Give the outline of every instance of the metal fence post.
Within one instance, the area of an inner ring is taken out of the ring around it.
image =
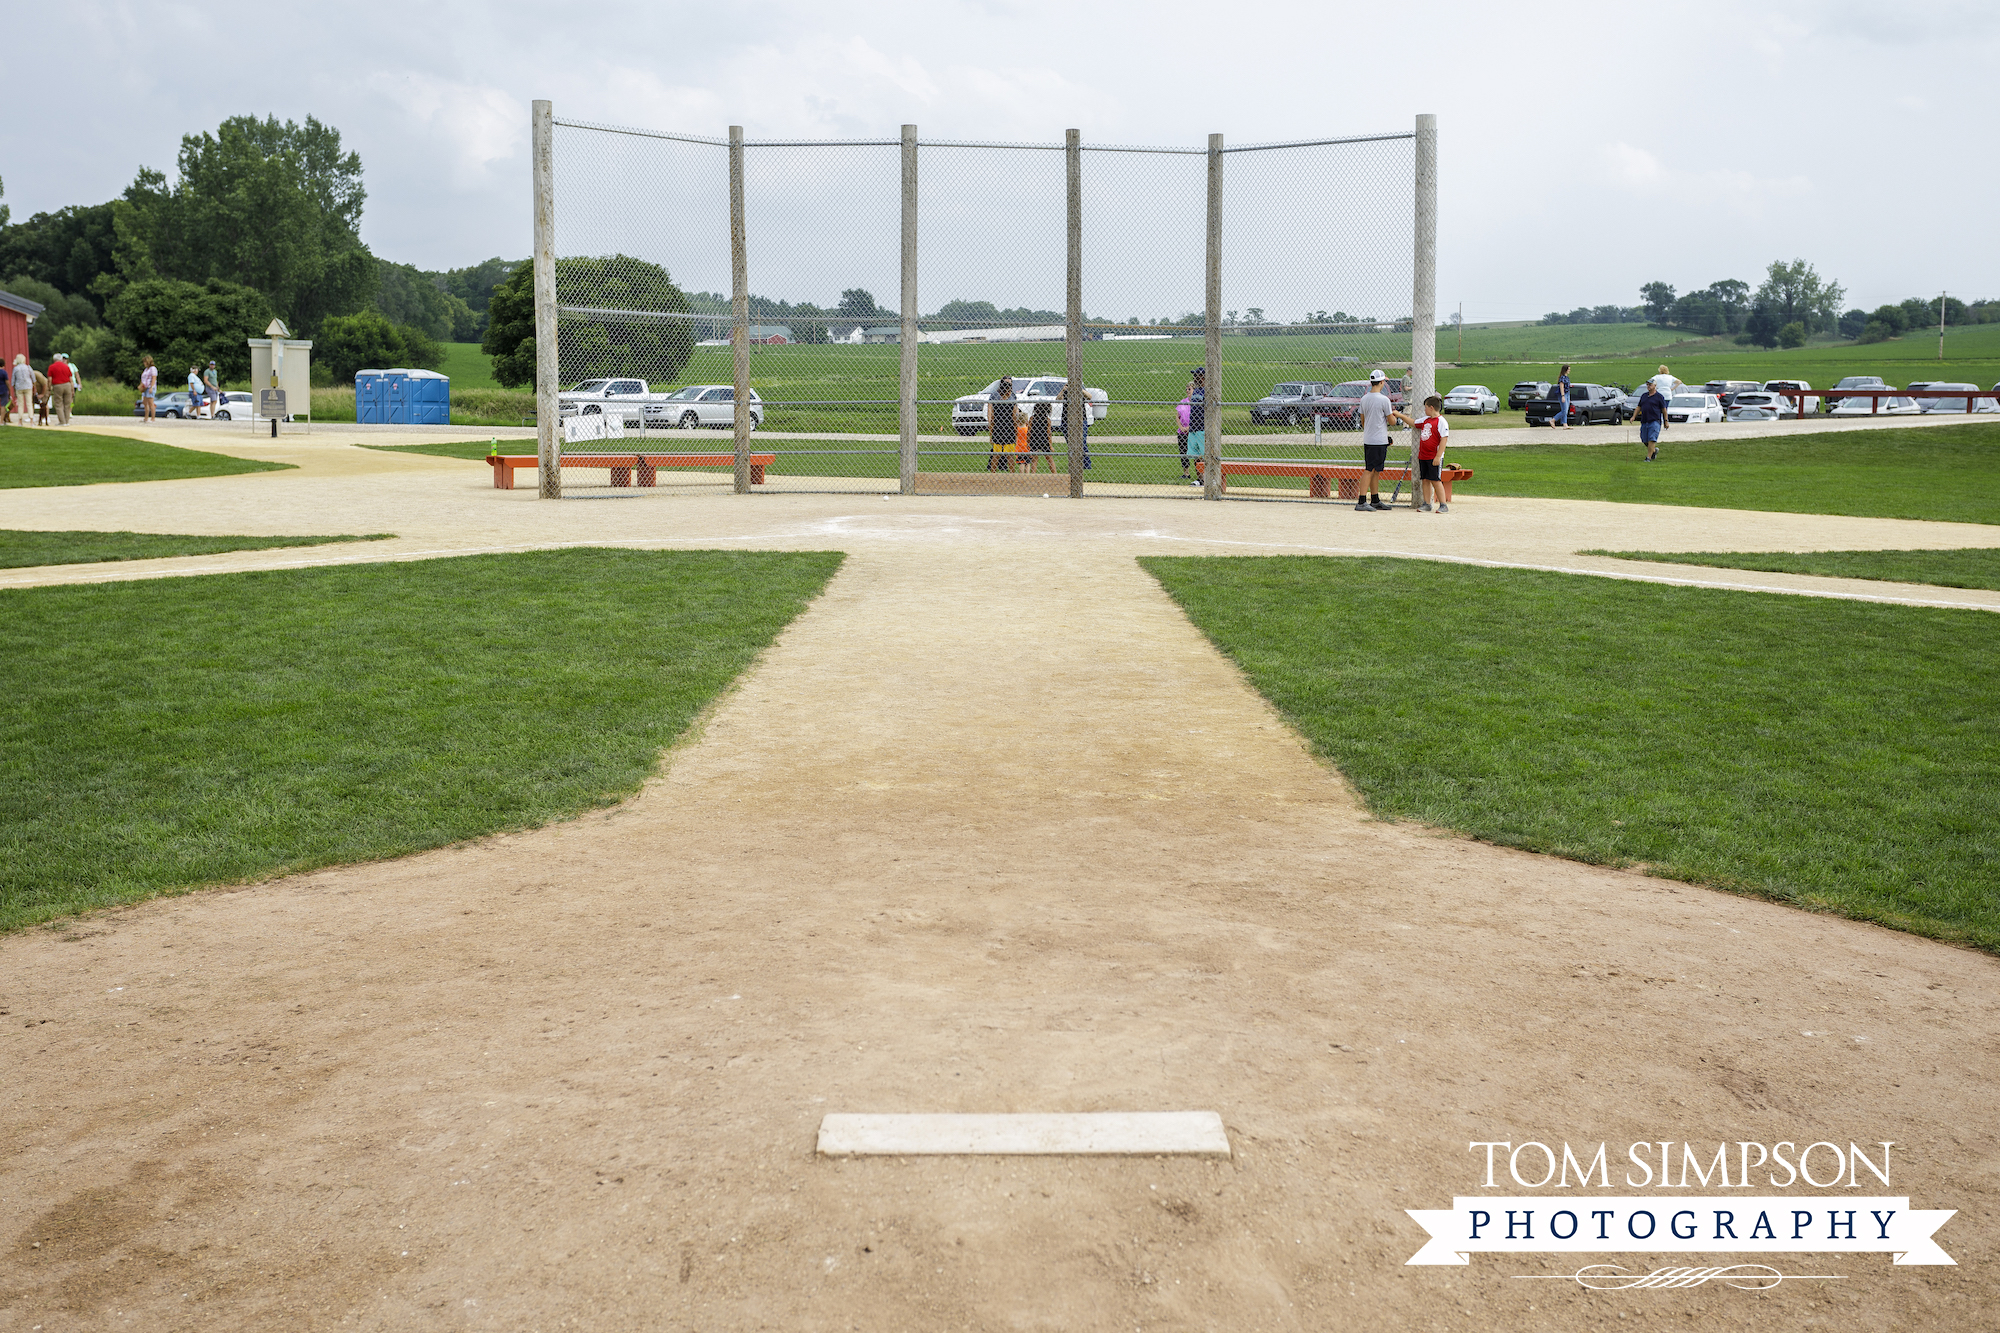
[[[1412,366],[1406,406],[1411,417],[1421,420],[1423,399],[1435,392],[1435,327],[1437,191],[1437,126],[1435,114],[1419,114],[1416,118],[1415,147],[1415,221],[1412,312]],[[1410,474],[1414,505],[1422,504],[1422,485],[1418,478],[1417,429],[1411,432]]]
[[[1085,451],[1091,412],[1083,378],[1082,344],[1083,338],[1082,279],[1080,129],[1072,128],[1066,131],[1065,155],[1067,194],[1066,385],[1064,413],[1069,498],[1081,498],[1083,491]]]
[[[919,365],[918,290],[918,129],[913,123],[901,126],[901,312],[899,396],[900,458],[899,462],[900,494],[913,495],[916,491],[918,419],[917,406]]]
[[[531,107],[531,129],[534,198],[533,211],[534,268],[533,273],[534,323],[536,342],[536,387],[538,490],[539,498],[562,498],[559,431],[559,357],[553,217],[554,207],[552,101],[534,100]]]
[[[737,494],[747,494],[750,488],[749,437],[750,433],[748,343],[748,291],[745,228],[743,127],[730,125],[728,132],[732,287],[732,333],[734,384],[733,397],[734,489]]]
[[[1221,448],[1222,389],[1220,367],[1221,306],[1223,134],[1210,134],[1208,144],[1204,421],[1204,499],[1214,500],[1222,498]]]

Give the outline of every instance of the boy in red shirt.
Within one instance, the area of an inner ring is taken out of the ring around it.
[[[1441,476],[1443,453],[1450,429],[1442,414],[1442,398],[1434,393],[1424,400],[1425,418],[1419,423],[1418,461],[1420,512],[1448,513],[1448,505]]]

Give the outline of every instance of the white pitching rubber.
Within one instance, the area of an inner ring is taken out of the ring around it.
[[[818,1135],[817,1153],[837,1157],[899,1155],[1164,1155],[1230,1157],[1231,1149],[1220,1115],[1206,1111],[1019,1114],[830,1114],[824,1117]]]

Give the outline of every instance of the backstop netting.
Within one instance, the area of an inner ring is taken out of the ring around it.
[[[1301,499],[1338,493],[1286,461],[1359,465],[1355,388],[1380,367],[1398,388],[1412,367],[1415,135],[1410,133],[1220,148],[1219,235],[1210,228],[1212,148],[921,140],[743,141],[552,120],[553,240],[563,490],[602,495],[728,489],[737,484],[738,411],[747,423],[748,490],[1198,496],[1208,460],[1223,457],[1229,495]],[[1215,334],[1220,388],[1204,396],[1208,427],[1192,448],[1178,416]],[[1209,308],[1207,263],[1220,246],[1220,300]],[[1084,411],[1067,385],[1072,356],[1082,369]],[[744,403],[736,402],[738,342],[748,372]],[[741,176],[740,205],[732,202],[732,163]]]

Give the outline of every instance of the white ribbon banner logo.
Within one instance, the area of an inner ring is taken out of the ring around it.
[[[1466,1265],[1473,1251],[1517,1254],[1629,1252],[1660,1253],[1892,1253],[1897,1265],[1956,1265],[1954,1261],[1931,1237],[1957,1210],[1912,1210],[1906,1197],[1796,1196],[1756,1197],[1624,1197],[1566,1198],[1544,1197],[1455,1197],[1450,1210],[1406,1210],[1431,1238],[1407,1263],[1411,1265]]]

